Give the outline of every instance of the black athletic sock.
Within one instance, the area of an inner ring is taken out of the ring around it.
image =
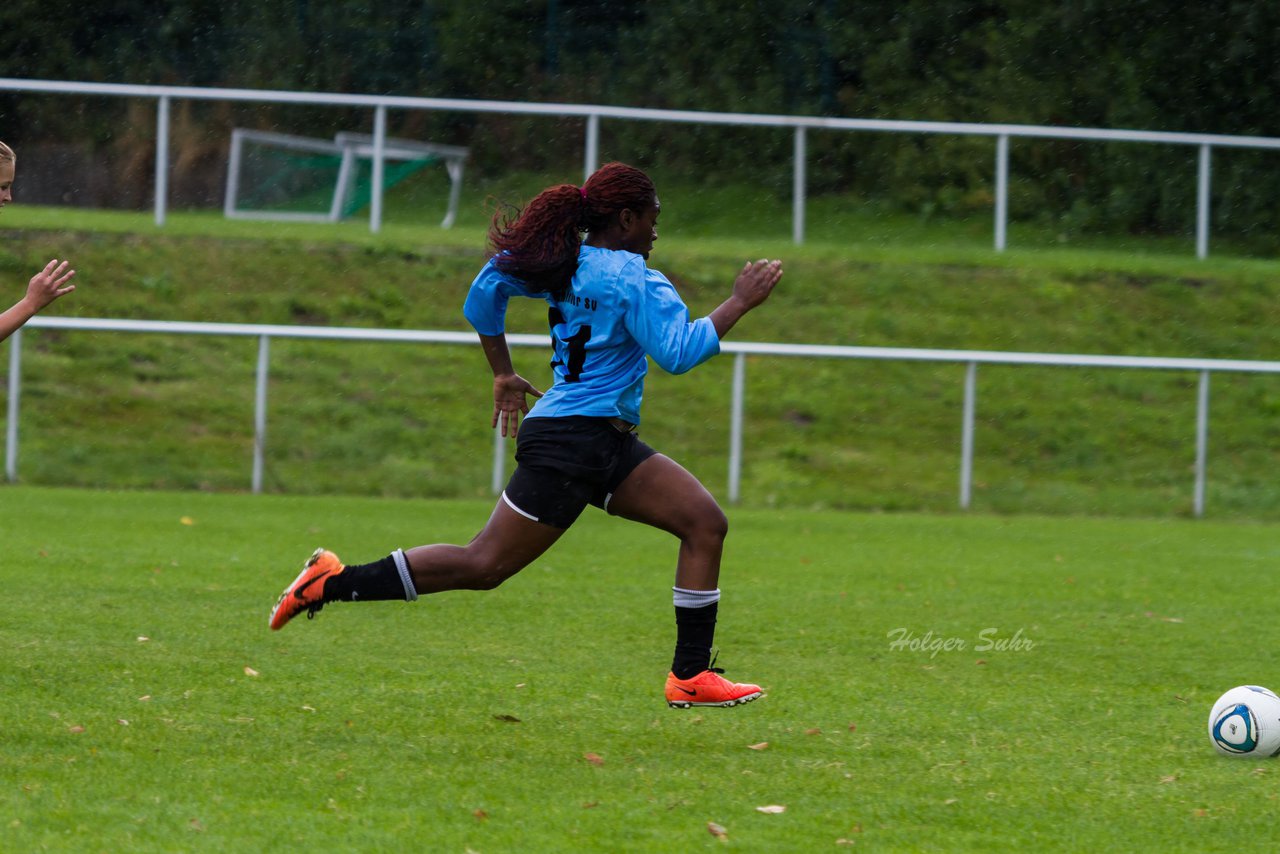
[[[369,564],[346,566],[342,572],[327,579],[324,588],[324,601],[360,601],[407,600],[406,588],[392,554]]]
[[[710,661],[718,609],[718,601],[701,607],[675,607],[677,631],[677,639],[671,672],[679,679],[688,679],[707,669]]]

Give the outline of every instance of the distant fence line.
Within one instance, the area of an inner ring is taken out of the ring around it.
[[[965,365],[960,445],[959,506],[966,510],[971,503],[978,365],[982,364],[1145,369],[1185,371],[1198,374],[1193,501],[1195,517],[1204,513],[1208,440],[1210,374],[1216,372],[1280,374],[1280,362],[1266,361],[1149,357],[766,343],[722,342],[721,352],[733,355],[727,490],[730,503],[740,502],[747,356],[943,362]],[[467,332],[106,319],[37,316],[28,322],[27,328],[44,329],[248,337],[258,339],[255,387],[253,460],[250,487],[255,494],[262,491],[266,443],[270,339],[279,338],[474,345],[477,337]],[[12,483],[18,479],[22,328],[11,335],[7,393],[5,461],[6,478]],[[494,430],[491,489],[496,495],[504,487],[506,450],[500,431]],[[547,335],[509,334],[506,340],[516,347],[549,347]]]
[[[326,93],[210,87],[164,86],[0,78],[0,91],[111,96],[156,99],[157,113],[154,214],[157,226],[165,224],[168,188],[170,103],[175,99],[302,104],[372,108],[373,112],[372,195],[370,206],[370,230],[378,232],[382,224],[384,156],[387,146],[386,119],[388,109],[583,117],[586,122],[584,149],[584,175],[589,175],[598,165],[600,120],[609,119],[763,127],[792,128],[794,137],[792,236],[795,243],[803,243],[805,231],[807,133],[811,130],[849,131],[987,136],[995,138],[994,249],[1004,251],[1007,243],[1009,149],[1011,138],[1032,138],[1185,145],[1198,147],[1196,227],[1196,255],[1202,259],[1208,256],[1212,148],[1219,147],[1280,150],[1280,139],[1270,137],[1008,124],[864,119],[634,108],[592,105]]]

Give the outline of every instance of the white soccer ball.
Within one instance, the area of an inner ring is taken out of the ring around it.
[[[1224,755],[1240,757],[1271,757],[1280,754],[1280,697],[1266,688],[1249,685],[1234,688],[1226,692],[1214,703],[1208,719],[1208,734],[1216,749]]]

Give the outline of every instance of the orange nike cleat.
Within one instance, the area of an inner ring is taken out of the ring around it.
[[[335,554],[319,547],[306,562],[302,571],[280,596],[270,615],[269,625],[272,630],[278,630],[305,609],[310,620],[324,606],[323,591],[325,580],[342,572],[345,568]]]
[[[719,675],[724,670],[714,667],[714,660],[711,667],[688,679],[679,679],[671,672],[666,680],[665,697],[671,708],[687,708],[699,706],[710,706],[729,707],[750,702],[764,695],[762,689],[757,685],[731,682]]]

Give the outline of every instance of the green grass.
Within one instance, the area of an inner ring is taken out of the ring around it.
[[[359,561],[420,542],[466,540],[484,520],[489,502],[118,492],[6,486],[0,492],[6,546],[0,554],[0,716],[0,822],[6,851],[102,851],[720,851],[876,850],[1267,850],[1275,762],[1218,758],[1204,734],[1209,705],[1227,687],[1274,680],[1275,623],[1265,588],[1280,551],[1274,525],[1176,520],[869,514],[760,509],[732,511],[719,639],[729,676],[762,682],[769,696],[739,710],[668,711],[659,694],[672,640],[669,591],[675,543],[663,534],[591,513],[537,564],[492,593],[451,593],[408,604],[336,605],[275,635],[265,624],[274,596],[317,542]],[[898,632],[952,644],[952,650],[893,648]],[[708,821],[726,828],[726,844],[707,832]],[[984,636],[1017,646],[980,650]]]
[[[715,307],[746,257],[780,256],[788,272],[776,297],[733,330],[734,340],[1280,360],[1280,335],[1264,319],[1280,297],[1280,263],[1221,252],[1199,262],[1179,239],[1060,238],[1033,224],[1015,224],[1008,253],[992,252],[987,214],[968,220],[908,217],[840,198],[814,199],[807,244],[791,245],[788,200],[765,189],[701,188],[675,183],[663,190],[664,214],[652,263],[673,278],[696,315]],[[482,257],[487,198],[524,199],[549,178],[515,175],[498,182],[469,182],[458,229],[437,228],[444,184],[389,198],[385,230],[375,236],[359,221],[334,226],[228,221],[213,213],[176,211],[159,230],[148,214],[6,207],[0,273],[13,292],[47,258],[70,256],[80,271],[78,291],[50,311],[75,316],[465,330],[459,306]],[[254,340],[27,331],[19,472],[22,483],[124,488],[244,490],[251,474]],[[266,471],[269,492],[480,498],[489,491],[489,375],[478,348],[276,341],[272,348]],[[745,506],[950,511],[957,505],[963,365],[757,358],[748,359],[743,497]],[[1196,376],[1188,374],[1107,370],[987,367],[979,371],[973,507],[983,511],[1061,514],[1190,515],[1192,508]],[[1221,518],[1280,519],[1280,377],[1217,375],[1211,391],[1207,514]],[[718,359],[683,377],[650,374],[643,435],[724,495],[727,481],[730,359]],[[542,304],[521,300],[510,313],[512,331],[541,332],[546,326]],[[549,382],[545,351],[518,350],[517,367],[537,385]]]

